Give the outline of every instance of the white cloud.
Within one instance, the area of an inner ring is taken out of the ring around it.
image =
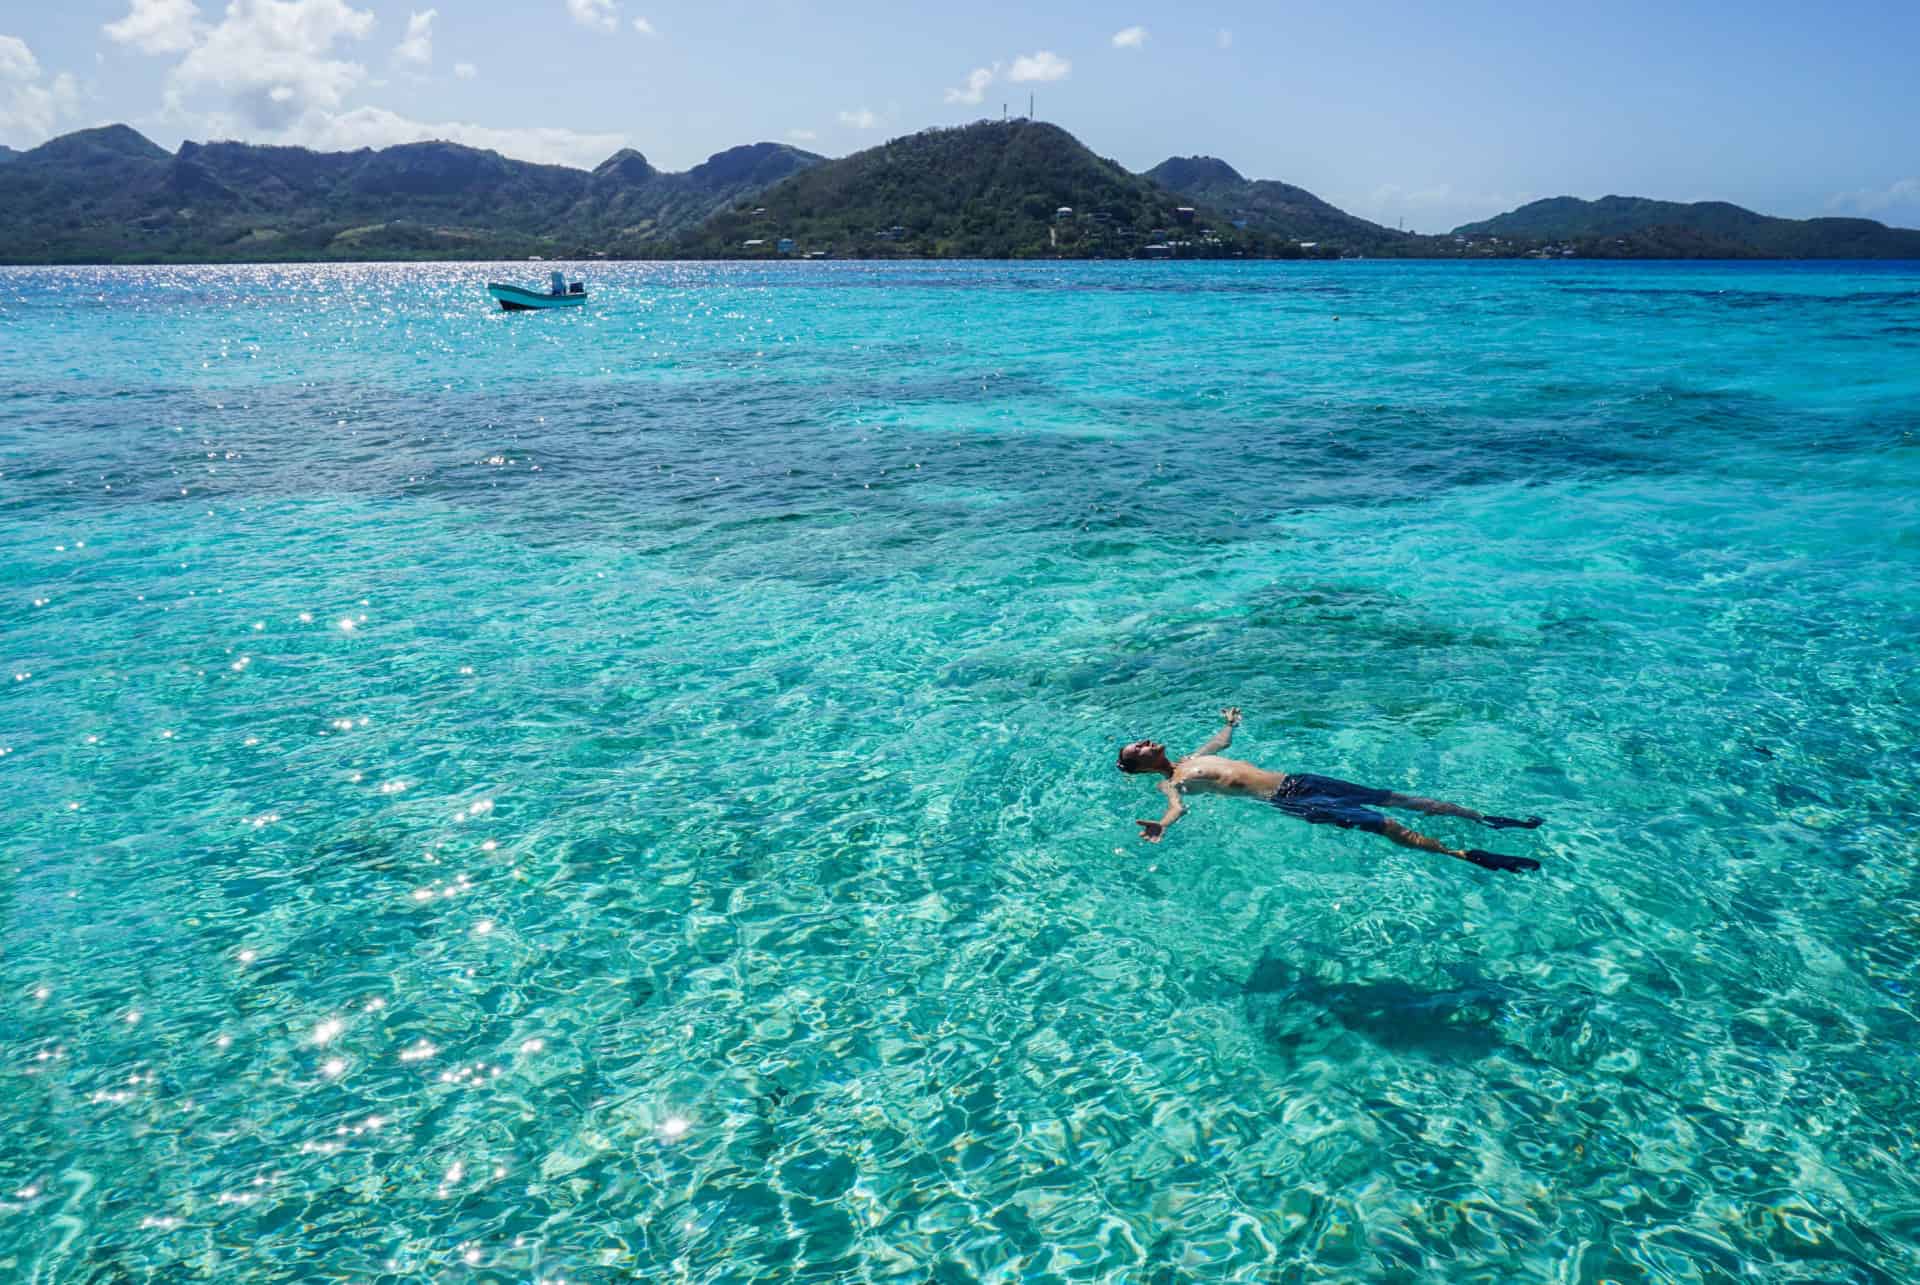
[[[965,88],[950,88],[945,91],[945,101],[950,104],[976,105],[982,102],[985,91],[991,84],[999,70],[1001,64],[997,62],[991,66],[975,68],[967,75]]]
[[[590,169],[627,144],[626,136],[616,133],[586,133],[560,128],[498,128],[457,121],[427,122],[414,120],[382,108],[365,107],[342,113],[314,112],[297,120],[288,129],[274,136],[271,141],[333,151],[383,147],[402,143],[443,140],[496,151],[516,159]]]
[[[375,23],[371,11],[353,9],[341,0],[232,0],[221,20],[170,73],[169,98],[175,107],[182,96],[201,89],[226,94],[243,117],[258,126],[282,128],[308,111],[338,109],[345,95],[366,78],[363,65],[332,56],[336,41],[364,39]]]
[[[36,58],[24,41],[12,36],[0,36],[0,82],[20,82],[37,80],[40,74],[40,67]]]
[[[797,142],[811,142],[817,140],[817,134],[814,130],[796,128],[788,130],[786,136],[791,140]]]
[[[1219,49],[1224,50],[1231,48],[1234,42],[1234,35],[1230,30],[1223,28],[1216,31],[1216,44]]]
[[[1111,39],[1112,46],[1116,48],[1130,48],[1137,49],[1143,47],[1147,40],[1148,32],[1144,26],[1133,25],[1116,32]]]
[[[131,0],[130,11],[123,19],[102,26],[103,33],[115,43],[131,45],[146,54],[182,53],[193,45],[197,35],[199,10],[193,0]]]
[[[1833,211],[1868,216],[1883,216],[1891,212],[1906,218],[1920,218],[1920,177],[1911,177],[1895,181],[1886,188],[1874,189],[1863,189],[1835,194],[1828,202],[1828,208]]]
[[[657,30],[646,17],[637,17],[632,20],[633,30],[644,36],[653,37],[658,35]]]
[[[1065,78],[1071,70],[1071,63],[1049,51],[1042,50],[1032,54],[1014,57],[1005,77],[1012,82],[1049,82]],[[964,87],[945,89],[944,101],[949,104],[975,106],[982,102],[988,89],[1001,75],[1004,63],[997,61],[988,66],[976,67],[966,75]]]
[[[352,8],[348,0],[230,0],[217,27],[196,26],[184,57],[169,75],[165,115],[176,126],[200,138],[230,138],[335,151],[444,139],[527,161],[590,168],[628,144],[625,134],[536,127],[502,128],[461,121],[420,121],[380,107],[345,108],[346,96],[367,81],[366,68],[343,57],[342,43],[364,39],[375,25],[372,12]],[[437,7],[410,14],[404,38],[393,50],[397,60],[424,65],[429,62]],[[0,36],[0,112],[5,112],[8,70],[17,64],[31,78],[39,72],[24,44]],[[570,12],[584,11],[599,29],[616,29],[614,0],[567,0]],[[455,77],[474,80],[480,73],[472,62],[458,62],[452,67]],[[165,0],[134,0],[134,15]]]
[[[841,111],[838,115],[841,123],[856,129],[869,130],[879,127],[880,122],[879,117],[868,108],[864,107],[854,111]]]
[[[56,125],[76,111],[80,97],[78,84],[70,74],[62,72],[43,84],[41,66],[25,42],[13,36],[0,36],[0,141],[9,140],[26,145],[36,145],[52,135]]]
[[[1009,79],[1015,82],[1052,82],[1066,78],[1071,69],[1071,62],[1049,51],[1042,50],[1030,55],[1021,55],[1013,60],[1009,73]]]
[[[437,9],[429,9],[423,12],[410,13],[406,34],[394,51],[394,56],[400,60],[424,66],[432,61],[432,24],[437,16]]]
[[[610,32],[618,27],[617,6],[613,0],[566,0],[567,11],[576,23],[584,27]]]

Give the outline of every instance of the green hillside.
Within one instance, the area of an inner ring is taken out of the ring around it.
[[[1248,180],[1223,160],[1206,156],[1172,157],[1145,172],[1145,176],[1164,188],[1207,203],[1237,224],[1295,242],[1307,241],[1345,251],[1372,254],[1404,251],[1412,240],[1408,235],[1348,214],[1302,188],[1274,180]]]
[[[457,144],[429,142],[337,154],[236,143],[186,143],[173,155],[123,125],[64,135],[7,162],[7,197],[0,205],[0,262],[128,262],[520,257],[527,254],[631,256],[697,225],[720,208],[818,162],[820,157],[784,145],[764,143],[731,149],[684,173],[657,172],[638,152],[622,151],[592,172],[525,162]]]
[[[1583,257],[1920,258],[1920,231],[1891,228],[1872,220],[1852,218],[1785,219],[1767,216],[1724,202],[1679,203],[1634,197],[1608,196],[1592,201],[1566,196],[1536,201],[1505,214],[1455,229],[1454,237],[1499,237],[1511,241],[1563,243]]]
[[[775,254],[782,240],[791,240],[794,254],[829,253],[837,257],[1130,257],[1143,254],[1193,258],[1297,251],[1259,233],[1236,231],[1213,209],[1180,210],[1193,202],[1094,153],[1058,126],[1021,119],[923,131],[806,170],[721,214],[674,246],[676,253],[708,257],[746,257]]]

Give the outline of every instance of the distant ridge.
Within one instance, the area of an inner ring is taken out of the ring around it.
[[[1145,172],[1145,176],[1173,191],[1186,192],[1215,189],[1236,189],[1247,184],[1248,180],[1224,160],[1204,155],[1186,157],[1171,157]]]
[[[1766,216],[1726,202],[1685,203],[1612,195],[1593,201],[1567,196],[1538,200],[1493,218],[1456,227],[1454,237],[1498,237],[1530,242],[1561,242],[1582,256],[1605,257],[1920,258],[1920,231],[1895,228],[1863,218],[1821,218],[1798,220]]]
[[[106,166],[121,161],[148,161],[165,160],[169,153],[123,123],[72,131],[19,154],[21,158],[44,164],[59,164],[86,167]]]
[[[1209,156],[1171,157],[1146,172],[1146,177],[1165,188],[1205,200],[1243,226],[1297,242],[1322,243],[1340,250],[1376,253],[1406,250],[1408,235],[1348,214],[1304,189],[1276,180],[1247,180],[1227,162]]]
[[[682,174],[657,171],[637,151],[621,151],[592,172],[514,160],[494,152],[447,142],[423,142],[337,153],[233,142],[185,143],[172,155],[127,126],[115,125],[67,134],[7,160],[6,198],[0,200],[0,262],[254,261],[381,258],[468,258],[643,253],[648,245],[688,230],[731,202],[824,159],[784,144],[761,143],[730,149]]]
[[[626,182],[637,186],[652,180],[658,173],[641,152],[631,148],[623,148],[597,166],[592,172],[595,180]]]

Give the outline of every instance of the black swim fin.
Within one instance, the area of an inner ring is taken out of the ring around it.
[[[1516,828],[1531,829],[1539,827],[1543,822],[1543,818],[1536,816],[1520,819],[1501,816],[1483,816],[1483,822],[1491,828],[1498,829]]]
[[[1478,849],[1469,849],[1462,854],[1464,859],[1485,869],[1519,872],[1533,871],[1540,869],[1540,863],[1534,859],[1495,853]]]

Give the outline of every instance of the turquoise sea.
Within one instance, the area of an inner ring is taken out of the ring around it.
[[[1920,1278],[1920,265],[1357,264],[595,266],[582,313],[501,315],[480,286],[541,264],[0,271],[0,1278],[10,1281],[1901,1282]],[[1497,875],[1235,799],[1204,798],[1157,848],[1134,835],[1160,797],[1113,766],[1124,740],[1201,741],[1225,704],[1246,708],[1235,754],[1549,821],[1532,834],[1408,817],[1445,839],[1538,857],[1539,875]]]

